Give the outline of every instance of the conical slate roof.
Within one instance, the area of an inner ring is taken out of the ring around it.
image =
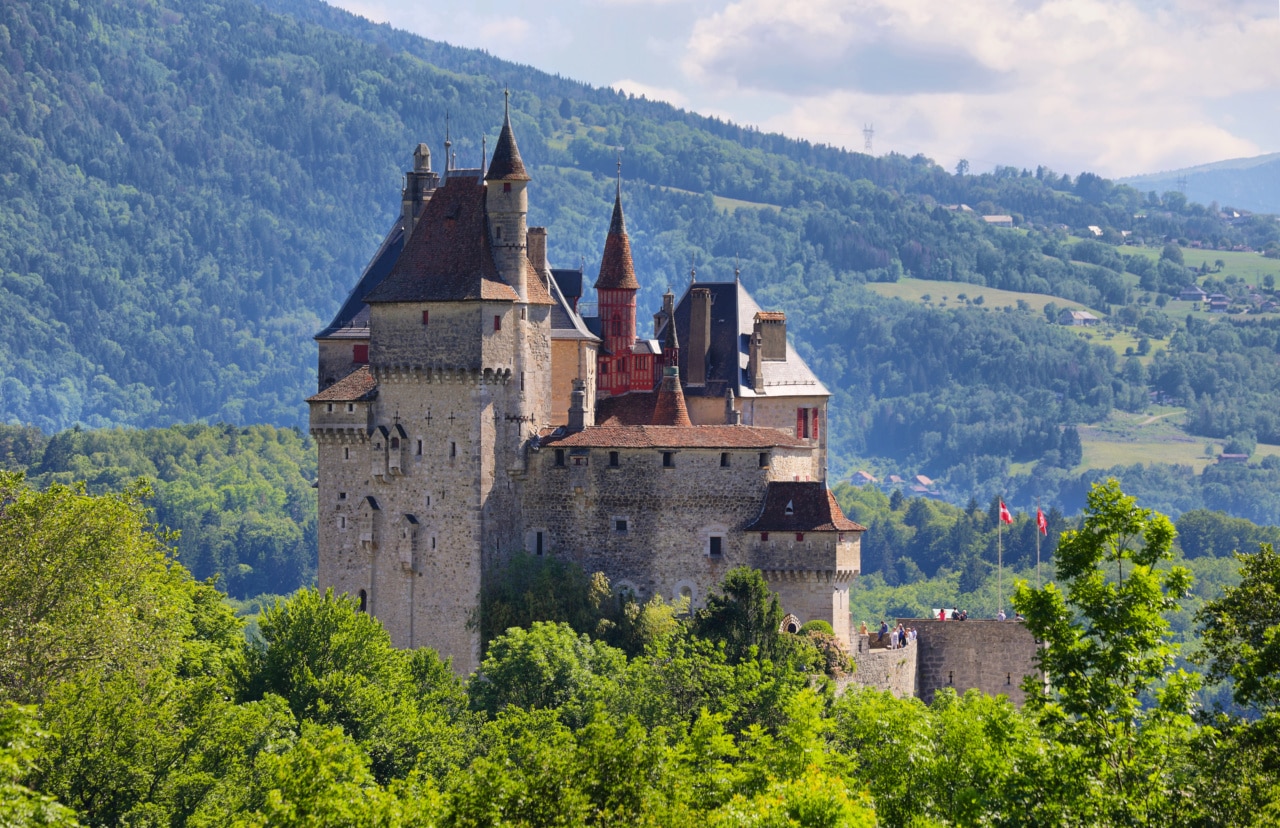
[[[619,185],[598,279],[595,284],[596,289],[616,290],[622,289],[639,290],[639,285],[635,273],[629,241],[626,231],[621,202]]]
[[[508,105],[504,119],[504,123],[485,178],[488,181],[530,181],[531,177],[527,173],[515,140],[510,121]]]

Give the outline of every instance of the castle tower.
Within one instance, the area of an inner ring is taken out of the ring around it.
[[[402,208],[401,223],[406,242],[411,236],[428,202],[439,185],[439,175],[431,170],[431,156],[429,148],[425,143],[419,143],[413,153],[414,163],[413,170],[406,174],[402,195]]]
[[[508,91],[503,126],[485,180],[489,240],[500,277],[516,291],[520,302],[529,302],[528,288],[527,221],[528,204],[526,188],[531,179],[525,168],[511,128]]]
[[[635,273],[621,202],[619,175],[614,207],[598,278],[595,284],[598,296],[599,314],[604,342],[598,385],[599,396],[625,393],[631,389],[630,371],[632,362],[629,358],[636,341],[636,296],[639,286]]]

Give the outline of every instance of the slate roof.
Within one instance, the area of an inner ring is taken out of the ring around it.
[[[678,341],[684,344],[678,353],[681,377],[689,377],[691,288],[705,288],[711,291],[711,330],[706,386],[685,387],[686,396],[723,396],[727,389],[732,389],[736,397],[829,396],[829,392],[795,350],[788,337],[786,360],[768,360],[763,363],[763,394],[752,387],[749,372],[749,350],[755,314],[763,312],[740,282],[696,282],[687,288],[676,306],[675,316]],[[664,323],[656,336],[660,342],[664,338],[668,322]]]
[[[367,365],[362,365],[337,382],[320,392],[308,398],[306,402],[344,402],[365,401],[374,399],[377,394],[377,382]]]
[[[504,118],[504,123],[485,178],[490,181],[531,181],[522,160],[512,130],[508,111]]]
[[[572,303],[566,294],[566,285],[571,288],[574,284],[573,277],[577,277],[576,285],[580,296],[581,286],[581,271],[558,270],[552,270],[552,277],[550,285],[552,307],[550,317],[553,340],[580,340],[599,341],[599,338],[590,331],[581,316],[574,311]]]
[[[766,493],[764,507],[754,522],[746,527],[744,531],[811,532],[832,531],[836,532],[865,531],[864,527],[848,519],[844,514],[832,493],[823,482],[769,482]]]
[[[610,290],[621,289],[639,290],[639,284],[636,278],[631,251],[623,217],[619,185],[598,278],[595,284],[597,290],[606,289]]]
[[[781,446],[802,447],[802,443],[777,429],[736,425],[698,426],[668,426],[637,425],[633,426],[593,426],[577,432],[568,432],[563,429],[556,429],[543,437],[542,444],[562,448],[593,447],[608,448],[680,448],[761,449]]]
[[[501,280],[496,269],[487,231],[485,211],[485,188],[477,177],[458,175],[455,171],[436,192],[425,209],[416,230],[386,279],[365,296],[366,303],[486,300],[517,301],[518,297],[513,288]]]
[[[315,339],[335,338],[340,339],[363,339],[369,337],[369,309],[364,299],[367,293],[382,282],[391,271],[404,246],[404,233],[398,218],[360,277],[329,325],[316,334]]]

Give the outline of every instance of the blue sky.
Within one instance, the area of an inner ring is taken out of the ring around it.
[[[601,86],[611,86],[767,130],[861,151],[864,125],[874,125],[873,152],[924,153],[950,169],[962,157],[978,172],[1000,165],[1045,166],[1073,174],[1087,170],[1116,178],[1280,150],[1280,11],[1275,0],[1242,3],[1235,0],[964,0],[573,0],[441,2],[437,0],[328,0],[369,19]]]

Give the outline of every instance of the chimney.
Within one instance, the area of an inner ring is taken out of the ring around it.
[[[691,291],[691,309],[689,343],[689,354],[687,362],[688,376],[688,386],[705,386],[707,378],[707,361],[710,345],[711,309],[711,291],[707,288],[694,287]]]
[[[755,324],[751,330],[751,349],[749,359],[749,363],[751,374],[751,388],[757,394],[764,394],[764,338],[760,330],[760,316],[756,313]]]
[[[584,381],[580,379],[573,379],[568,416],[567,430],[571,432],[580,432],[587,426],[587,413],[585,407],[586,394]]]
[[[741,424],[741,412],[736,409],[734,392],[731,387],[726,389],[725,404],[725,423],[731,425],[737,425]]]
[[[786,326],[786,316],[784,312],[778,311],[759,311],[754,318],[754,333],[759,338],[761,346],[761,359],[769,361],[785,361],[787,357]]]
[[[547,229],[543,227],[529,227],[527,233],[527,255],[536,270],[545,278],[549,273],[549,266],[547,258]]]
[[[430,151],[426,144],[418,144],[413,154],[413,169],[405,175],[404,185],[402,193],[402,216],[401,223],[405,236],[406,245],[413,232],[428,202],[439,184],[439,176],[431,170]]]

